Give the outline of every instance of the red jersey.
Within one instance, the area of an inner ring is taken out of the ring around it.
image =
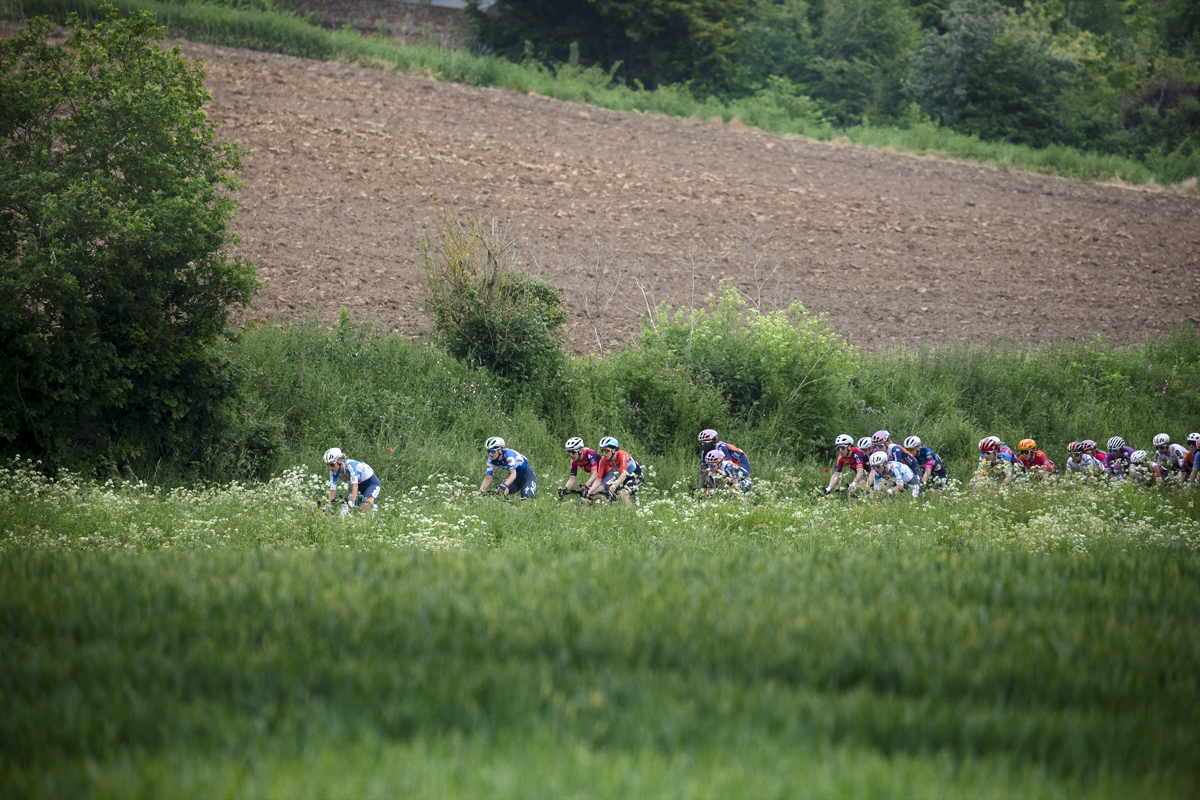
[[[1041,469],[1048,474],[1052,472],[1055,468],[1053,462],[1049,460],[1041,450],[1035,450],[1032,454],[1024,453],[1018,455],[1019,460],[1026,470],[1037,468]]]
[[[582,467],[586,473],[591,473],[597,470],[600,459],[600,455],[595,451],[589,448],[584,448],[579,459],[572,459],[570,465],[570,476],[576,476],[578,468]]]
[[[856,471],[859,469],[866,469],[866,456],[862,450],[853,446],[845,456],[839,453],[834,472],[839,474],[845,466],[852,466]]]
[[[629,466],[632,461],[631,457],[626,451],[618,450],[611,459],[607,457],[601,457],[599,464],[599,475],[602,477],[606,475],[609,470],[618,469],[621,473],[630,472]]]

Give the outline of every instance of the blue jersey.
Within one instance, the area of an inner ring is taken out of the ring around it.
[[[915,459],[921,470],[918,474],[923,474],[923,470],[927,467],[931,468],[931,475],[944,476],[944,466],[942,461],[938,455],[928,447],[922,446],[918,449]]]
[[[888,449],[889,462],[898,462],[908,467],[913,474],[919,477],[922,473],[921,469],[916,459],[905,450],[901,445],[892,443]]]
[[[723,442],[717,442],[715,449],[720,450],[727,460],[731,460],[744,470],[748,476],[751,471],[750,462],[744,451],[730,444]]]
[[[348,459],[344,463],[344,471],[330,471],[330,489],[336,490],[339,478],[351,484],[362,484],[374,476],[373,468],[362,462]]]
[[[519,474],[523,473],[529,469],[529,462],[525,457],[516,451],[509,449],[504,449],[500,455],[496,458],[486,457],[486,476],[493,476],[493,469],[497,467],[516,472]]]

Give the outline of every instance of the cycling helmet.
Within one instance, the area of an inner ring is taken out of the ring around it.
[[[915,436],[909,436],[904,440],[903,447],[906,449],[911,449],[920,447],[922,443],[919,437]]]
[[[877,452],[870,455],[869,462],[872,467],[887,464],[887,454],[883,452]]]
[[[980,453],[987,453],[996,450],[998,446],[998,437],[990,436],[980,441],[979,446]]]
[[[324,462],[328,465],[332,465],[345,456],[344,455],[343,451],[336,447],[332,447],[325,452],[323,458]]]
[[[1144,450],[1136,450],[1131,454],[1130,459],[1131,463],[1140,463],[1146,460],[1148,453]]]
[[[485,443],[485,450],[490,451],[499,448],[504,448],[506,444],[504,439],[500,437],[490,437]]]
[[[718,449],[714,449],[705,454],[705,462],[711,465],[716,465],[721,463],[724,459],[724,454]]]
[[[873,434],[872,439],[873,443],[877,445],[887,442],[890,438],[890,433],[886,430],[879,430]]]
[[[859,439],[856,446],[860,449],[864,450],[871,447],[873,443],[871,436],[867,436]]]
[[[703,429],[698,436],[698,441],[702,444],[706,444],[715,443],[718,438],[718,432],[712,429]]]
[[[1089,439],[1084,439],[1080,443],[1085,450],[1094,450],[1097,446],[1096,442]]]
[[[571,437],[566,442],[564,446],[567,451],[573,451],[583,449],[585,445],[581,437]]]
[[[854,440],[849,435],[843,434],[836,437],[835,442],[835,446],[839,447],[844,446],[853,446]]]
[[[1020,441],[1018,445],[1018,451],[1027,451],[1036,449],[1037,446],[1036,441],[1030,438],[1027,438]]]
[[[1082,443],[1077,441],[1073,441],[1068,444],[1068,451],[1072,453],[1082,452],[1085,449]]]
[[[1161,433],[1153,436],[1153,444],[1156,448],[1169,445],[1171,442],[1169,435],[1165,433]]]
[[[1189,444],[1196,444],[1200,439],[1200,433],[1189,433],[1186,440]]]
[[[1112,436],[1107,443],[1107,449],[1111,452],[1119,450],[1125,446],[1125,442],[1121,436]]]
[[[610,436],[608,436],[601,439],[598,446],[602,449],[608,448],[619,449],[619,443],[617,439]]]

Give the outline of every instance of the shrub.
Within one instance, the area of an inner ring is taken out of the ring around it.
[[[436,246],[423,236],[419,245],[437,331],[453,357],[487,368],[511,385],[535,389],[551,382],[561,369],[565,357],[561,328],[567,317],[559,291],[517,266],[510,241],[506,243],[494,225],[488,233],[477,219],[463,224],[443,212],[435,215]]]
[[[687,313],[660,306],[658,316],[663,322],[643,333],[641,347],[660,364],[684,364],[697,380],[711,379],[726,399],[732,420],[761,430],[761,438],[772,440],[781,451],[805,455],[837,434],[829,432],[838,408],[848,400],[846,377],[856,368],[857,351],[829,329],[823,317],[810,317],[798,302],[787,310],[764,314],[749,308],[736,290],[727,289],[721,297],[713,299],[712,309]]]

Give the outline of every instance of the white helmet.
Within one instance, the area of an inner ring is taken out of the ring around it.
[[[920,447],[922,443],[919,437],[915,436],[910,436],[905,439],[903,445],[904,449],[911,449]]]
[[[853,446],[854,440],[849,435],[843,434],[837,436],[834,443],[836,447],[845,446]]]
[[[888,457],[886,453],[880,451],[872,454],[869,459],[870,466],[878,466],[886,464]]]
[[[602,449],[609,447],[616,449],[619,449],[619,443],[617,439],[610,436],[606,436],[601,439],[598,446]]]
[[[564,446],[566,450],[571,451],[582,449],[585,447],[583,439],[579,437],[571,437],[566,442]]]
[[[332,465],[345,456],[344,455],[343,451],[336,447],[332,447],[326,451],[323,457],[324,462],[328,465]]]
[[[1131,455],[1129,460],[1133,463],[1139,463],[1145,461],[1148,455],[1148,453],[1144,450],[1136,450]]]
[[[1107,450],[1111,452],[1119,450],[1125,446],[1125,442],[1121,436],[1112,436],[1107,443]]]
[[[485,450],[490,451],[497,448],[504,448],[506,444],[504,439],[500,437],[490,437],[485,443]]]
[[[1171,441],[1169,435],[1165,433],[1161,433],[1153,436],[1153,444],[1155,447],[1159,447],[1171,444]]]
[[[866,436],[859,439],[856,446],[860,449],[864,450],[868,449],[873,446],[873,442],[872,437]]]
[[[709,464],[720,464],[724,459],[724,455],[721,450],[715,448],[706,454],[705,455],[705,461]]]
[[[1194,444],[1200,441],[1200,433],[1197,433],[1189,433],[1186,440],[1190,444]]]

